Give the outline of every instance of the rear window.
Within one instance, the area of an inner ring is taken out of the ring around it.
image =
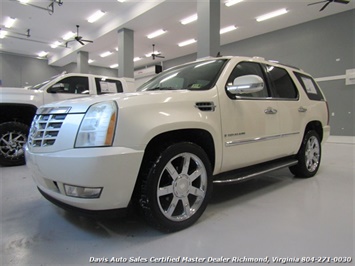
[[[298,80],[301,84],[303,88],[307,95],[308,95],[309,99],[314,100],[322,101],[325,99],[324,98],[317,84],[313,79],[312,77],[296,72],[294,73]]]
[[[95,78],[95,80],[96,86],[98,91],[96,92],[99,94],[118,93],[123,92],[123,90],[122,83],[118,80],[111,79]]]

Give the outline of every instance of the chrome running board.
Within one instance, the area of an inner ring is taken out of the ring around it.
[[[236,183],[251,179],[264,174],[287,167],[289,167],[297,164],[298,162],[295,158],[290,158],[285,159],[277,160],[261,164],[232,171],[225,173],[220,174],[215,176],[213,183],[216,184],[229,184]]]

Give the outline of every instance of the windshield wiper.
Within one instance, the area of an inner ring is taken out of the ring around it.
[[[171,87],[153,87],[155,88],[148,89],[148,91],[161,90],[179,90],[179,89]]]

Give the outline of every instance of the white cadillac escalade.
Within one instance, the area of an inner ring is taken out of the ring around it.
[[[177,231],[192,225],[203,213],[211,195],[213,185],[239,182],[282,167],[288,167],[295,176],[305,178],[314,176],[319,169],[321,158],[321,143],[327,139],[330,129],[327,103],[319,87],[310,75],[299,69],[267,61],[261,58],[233,57],[219,57],[201,60],[175,67],[160,74],[141,86],[137,92],[62,101],[39,108],[33,121],[26,149],[26,161],[40,192],[48,199],[61,207],[82,212],[94,213],[125,209],[132,204],[138,206],[149,224],[163,231]]]

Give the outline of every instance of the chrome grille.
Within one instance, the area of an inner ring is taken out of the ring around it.
[[[59,133],[61,127],[66,117],[66,114],[39,114],[35,116],[35,117],[32,123],[30,131],[29,136],[28,144],[33,147],[42,147],[54,145],[54,144]]]

